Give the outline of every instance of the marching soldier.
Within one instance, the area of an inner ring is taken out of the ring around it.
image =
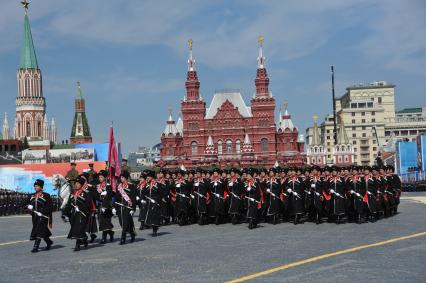
[[[276,225],[278,221],[280,210],[281,212],[281,206],[282,202],[281,199],[282,189],[280,185],[280,180],[276,178],[277,169],[272,167],[269,171],[269,176],[264,183],[264,187],[266,188],[266,192],[269,198],[269,203],[267,211],[267,216],[272,219],[272,224]]]
[[[136,189],[132,184],[128,182],[130,176],[129,172],[125,171],[121,173],[120,178],[121,182],[118,186],[115,196],[115,207],[112,213],[117,215],[119,219],[119,222],[122,228],[122,233],[120,243],[120,245],[124,245],[126,242],[126,235],[129,234],[132,242],[134,242],[136,235],[133,218],[133,215],[136,209]]]
[[[364,171],[363,186],[365,187],[366,193],[363,199],[366,204],[367,204],[366,208],[367,212],[367,219],[371,221],[371,222],[375,222],[376,220],[377,207],[376,204],[377,185],[375,181],[370,172],[370,168],[371,167],[368,166],[364,167]]]
[[[300,221],[305,211],[304,208],[304,185],[303,181],[297,174],[297,169],[293,168],[289,168],[289,177],[286,186],[288,186],[286,190],[289,196],[290,214],[294,216],[294,224],[297,225]]]
[[[188,224],[189,217],[188,212],[189,214],[190,196],[191,188],[189,183],[187,179],[188,175],[182,170],[178,170],[176,180],[174,185],[176,194],[176,211],[175,215],[177,219],[177,223],[181,226]],[[184,178],[184,173],[185,175],[186,178]]]
[[[230,172],[230,178],[227,183],[230,196],[229,214],[231,217],[232,224],[237,224],[241,221],[241,217],[243,210],[243,204],[244,196],[243,187],[243,183],[239,175],[240,171],[236,168],[232,168]]]
[[[311,194],[311,204],[309,212],[312,220],[313,218],[316,224],[320,224],[322,220],[323,212],[323,203],[324,199],[323,192],[323,180],[320,174],[320,168],[316,166],[312,168],[311,175],[307,182],[309,190]]]
[[[142,172],[140,176],[140,180],[136,190],[136,200],[138,204],[139,208],[139,215],[138,220],[140,224],[139,230],[143,230],[144,228],[147,210],[147,202],[145,197],[146,191],[146,180],[147,176],[145,171],[143,172]]]
[[[101,244],[105,244],[108,234],[110,238],[110,242],[114,242],[114,234],[112,220],[112,201],[114,194],[112,187],[109,183],[107,183],[108,172],[104,170],[101,170],[98,175],[98,184],[96,187],[99,196],[98,203],[97,208],[98,206],[98,215],[99,231],[102,231],[102,237]]]
[[[332,216],[335,220],[338,225],[341,221],[345,215],[346,205],[346,198],[345,200],[346,192],[346,184],[343,178],[339,176],[340,168],[334,166],[331,170],[332,170],[332,174],[326,183],[326,189],[328,193],[332,195]]]
[[[261,190],[258,180],[254,177],[255,173],[255,169],[250,168],[246,172],[246,180],[244,184],[245,198],[247,201],[247,214],[246,216],[249,223],[249,230],[257,227],[258,216],[259,210],[261,206],[261,194],[260,190]]]
[[[364,198],[366,191],[362,177],[358,173],[358,167],[353,165],[352,170],[352,176],[348,179],[349,201],[350,202],[349,207],[349,211],[348,216],[353,220],[357,221],[358,224],[362,223],[362,220],[364,216],[365,208]]]
[[[97,215],[97,205],[99,202],[100,196],[97,190],[96,185],[92,185],[89,181],[90,177],[88,173],[87,172],[81,175],[86,180],[87,186],[84,187],[85,192],[90,194],[91,203],[90,206],[90,211],[88,217],[87,225],[86,227],[86,231],[90,237],[90,244],[91,242],[92,244],[97,237],[98,228],[97,219],[96,213]]]
[[[388,183],[387,189],[389,194],[393,195],[392,196],[393,203],[391,208],[392,212],[392,214],[396,214],[399,202],[399,200],[401,193],[401,181],[398,175],[394,174],[394,167],[390,165],[386,166],[386,171]]]
[[[164,191],[163,184],[159,183],[155,180],[155,172],[151,170],[146,170],[147,177],[145,197],[147,202],[147,211],[145,221],[145,225],[152,228],[153,231],[152,236],[157,236],[157,232],[159,227],[161,223],[161,202],[164,195]]]
[[[86,248],[88,245],[86,230],[87,225],[92,203],[91,194],[86,190],[88,185],[86,180],[82,176],[78,176],[75,180],[74,190],[69,199],[67,204],[65,208],[65,215],[69,216],[69,220],[71,227],[68,236],[69,239],[75,239],[76,243],[74,251],[80,251],[82,243]]]
[[[226,186],[226,181],[220,177],[221,170],[216,167],[213,171],[213,175],[211,179],[210,186],[212,197],[211,210],[212,214],[209,216],[215,218],[215,224],[218,225],[223,222],[226,212],[225,205],[225,201],[227,197]]]
[[[32,222],[33,226],[30,237],[30,240],[34,240],[34,246],[31,252],[35,253],[39,251],[39,246],[42,238],[46,243],[46,250],[50,249],[53,243],[50,237],[52,235],[50,230],[52,227],[52,213],[53,207],[51,198],[49,194],[45,192],[43,192],[44,182],[43,180],[37,179],[34,184],[34,186],[36,193],[31,197],[30,202],[27,208],[31,213],[32,217]]]
[[[207,185],[205,181],[202,177],[202,171],[203,170],[200,169],[196,170],[196,174],[193,185],[193,192],[194,200],[193,198],[194,207],[196,211],[196,215],[198,219],[198,223],[199,225],[203,225],[207,223],[208,219],[207,202],[208,193],[208,189]]]

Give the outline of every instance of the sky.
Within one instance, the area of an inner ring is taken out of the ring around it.
[[[185,92],[188,51],[187,40],[193,38],[193,52],[201,85],[201,94],[208,106],[215,91],[226,88],[239,89],[247,104],[255,89],[254,80],[256,75],[259,34],[264,37],[264,54],[270,81],[270,89],[276,100],[276,116],[280,107],[288,99],[290,115],[302,135],[312,123],[312,115],[317,114],[321,117],[332,111],[330,65],[335,65],[336,96],[341,96],[349,85],[383,80],[396,84],[396,109],[426,106],[426,1],[417,0],[396,1],[351,0],[291,1],[245,1],[157,0],[153,1],[125,0],[106,1],[92,0],[59,1],[55,0],[32,0],[30,6],[29,15],[38,63],[43,75],[43,88],[49,120],[54,115],[58,128],[58,141],[69,139],[74,113],[74,99],[76,95],[76,82],[80,81],[86,104],[86,110],[94,142],[107,142],[110,124],[113,120],[116,139],[121,141],[124,153],[136,150],[140,146],[152,146],[159,142],[168,116],[168,109],[172,108],[175,121]],[[13,125],[17,91],[16,70],[19,66],[22,41],[24,13],[19,0],[1,0],[0,5],[0,86],[1,96],[0,111],[2,124],[4,112],[8,112],[9,124]]]

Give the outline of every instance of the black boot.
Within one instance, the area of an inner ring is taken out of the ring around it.
[[[41,240],[42,239],[37,239],[34,241],[34,245],[32,250],[30,251],[33,253],[35,253],[39,251],[39,247]]]
[[[87,237],[83,239],[83,244],[86,249],[88,246],[88,238]]]
[[[144,222],[141,222],[139,229],[139,230],[143,230],[144,228]]]
[[[299,216],[300,215],[296,214],[294,220],[294,225],[297,225],[299,221],[299,218],[298,220]]]
[[[107,231],[103,231],[102,234],[102,238],[100,243],[103,244],[107,243],[106,242],[107,236]]]
[[[107,233],[109,233],[110,241],[110,242],[114,242],[114,231],[111,230]]]
[[[94,241],[97,237],[97,235],[96,234],[92,234],[89,236],[91,237],[90,242],[91,243],[95,242]]]
[[[220,217],[218,216],[216,216],[215,223],[215,225],[219,225],[220,223]]]
[[[75,251],[80,251],[80,247],[81,243],[79,239],[76,240],[76,244],[74,250]]]
[[[46,241],[47,247],[46,245],[46,250],[50,250],[51,246],[52,246],[53,242],[49,237],[45,237],[47,238],[44,238],[45,243]]]
[[[136,234],[134,233],[132,233],[130,234],[131,238],[130,242],[132,243],[136,240],[135,239]]]
[[[159,228],[158,226],[153,226],[153,231],[152,236],[155,237],[157,236],[157,232]]]
[[[126,242],[126,234],[127,233],[123,232],[121,237],[120,244],[120,245],[124,245]]]

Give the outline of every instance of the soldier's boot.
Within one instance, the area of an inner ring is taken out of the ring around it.
[[[139,230],[143,230],[144,228],[144,222],[143,221],[139,222],[141,223],[139,229]]]
[[[135,240],[136,234],[135,233],[131,233],[130,235],[131,239],[130,241],[132,244]]]
[[[110,238],[110,242],[113,242],[114,240],[114,231],[111,230],[109,231],[108,232]]]
[[[249,222],[249,226],[248,227],[249,229],[253,229],[254,228],[253,225],[253,219],[250,219]]]
[[[88,246],[88,239],[86,236],[83,240],[83,244],[86,249]]]
[[[273,217],[273,225],[276,225],[277,223],[277,218],[278,218],[276,214],[274,214]]]
[[[126,233],[124,232],[122,232],[120,243],[120,245],[122,245],[126,244]]]
[[[91,240],[90,238],[90,243],[93,243],[94,241],[97,237],[97,235],[95,234],[91,234],[90,236]]]
[[[153,231],[152,236],[155,237],[157,236],[157,234],[159,227],[157,226],[153,226]]]
[[[30,251],[33,253],[35,253],[39,251],[39,247],[41,240],[42,239],[37,239],[34,241],[34,245],[32,250]]]
[[[297,213],[294,218],[294,225],[297,225],[299,222],[299,216]]]
[[[75,246],[74,251],[80,251],[81,247],[80,248],[81,244],[81,242],[78,238],[76,241],[76,245]]]
[[[100,243],[103,244],[105,244],[107,239],[107,231],[103,231],[102,234],[102,238]]]
[[[316,216],[316,223],[317,225],[321,223],[321,217],[319,213],[317,211]]]
[[[215,223],[215,225],[219,225],[220,223],[220,216],[216,216]]]
[[[48,237],[45,237],[44,240],[46,242],[47,246],[46,245],[46,250],[50,250],[51,246],[53,245],[53,241]]]

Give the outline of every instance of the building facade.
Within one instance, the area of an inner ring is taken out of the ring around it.
[[[161,157],[160,166],[174,167],[183,165],[187,168],[216,165],[221,167],[238,166],[272,166],[277,162],[281,165],[301,165],[305,163],[304,144],[304,139],[299,137],[298,129],[294,125],[286,106],[284,115],[280,115],[278,121],[275,120],[275,99],[269,89],[269,79],[263,54],[263,40],[260,36],[258,63],[255,81],[255,93],[250,101],[250,105],[246,104],[240,92],[235,90],[225,90],[216,92],[209,106],[200,95],[200,83],[195,66],[195,61],[192,54],[192,40],[190,42],[187,77],[186,82],[186,94],[181,102],[181,110],[182,116],[176,123],[170,113],[166,126],[161,138]]]

